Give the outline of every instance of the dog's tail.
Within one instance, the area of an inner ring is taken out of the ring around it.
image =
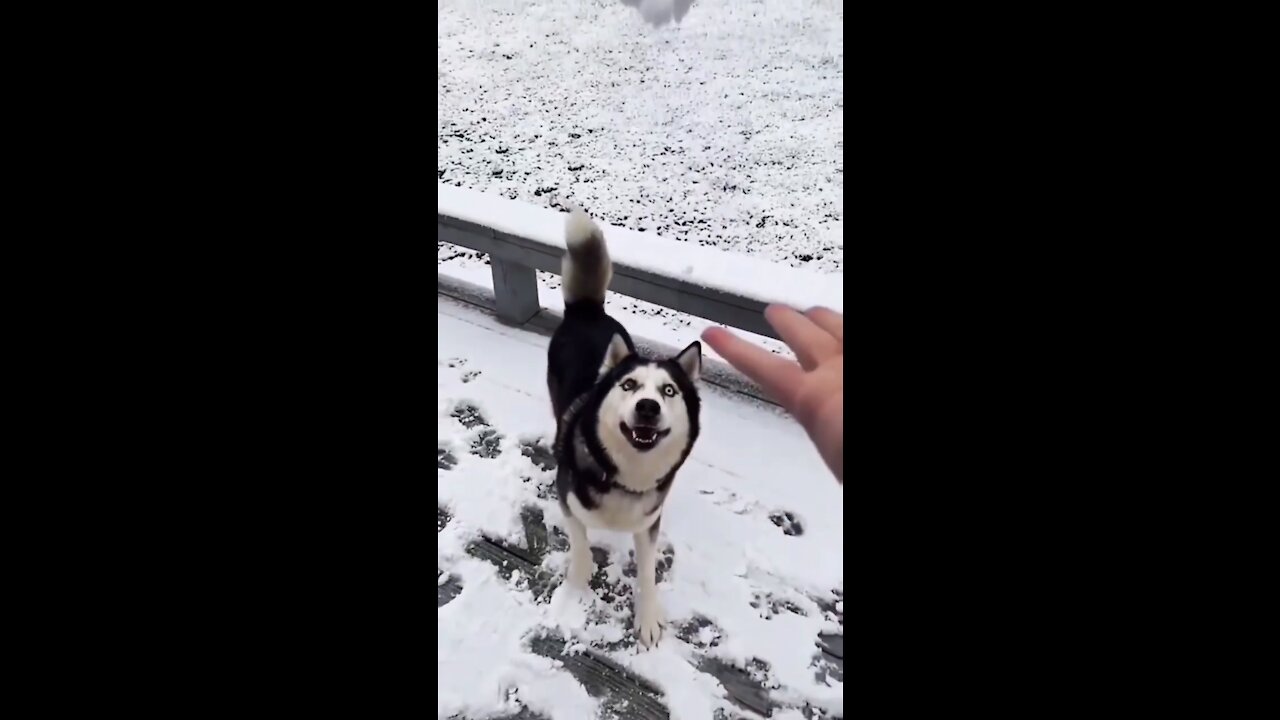
[[[573,208],[567,218],[565,225],[567,253],[562,260],[562,289],[566,305],[579,300],[590,300],[602,304],[612,275],[611,262],[601,228],[580,208]]]

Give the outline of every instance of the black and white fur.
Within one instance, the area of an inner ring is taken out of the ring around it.
[[[586,529],[592,527],[633,533],[635,547],[638,591],[635,595],[635,627],[641,644],[649,648],[660,640],[663,620],[655,579],[656,545],[663,505],[676,475],[698,437],[700,401],[696,386],[701,370],[701,345],[696,341],[674,357],[657,361],[639,356],[626,329],[604,311],[604,296],[613,272],[602,231],[584,212],[575,209],[566,219],[566,253],[562,268],[565,317],[553,336],[548,352],[548,386],[557,423],[556,457],[558,465],[556,485],[570,541],[569,584],[585,589],[594,569]]]

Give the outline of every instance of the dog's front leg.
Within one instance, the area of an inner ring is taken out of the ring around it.
[[[658,524],[656,521],[650,528],[634,534],[636,557],[638,591],[634,603],[635,627],[640,643],[647,648],[655,647],[661,637],[663,620],[662,613],[656,590],[656,542],[658,535]]]
[[[570,585],[579,588],[586,588],[594,569],[594,561],[584,524],[566,511],[565,521],[570,543],[570,564],[568,574],[568,581]]]

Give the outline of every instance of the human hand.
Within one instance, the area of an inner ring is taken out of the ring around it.
[[[803,314],[782,305],[770,305],[765,312],[765,318],[797,356],[799,364],[775,355],[732,334],[723,328],[709,328],[700,335],[706,343],[734,367],[754,381],[769,395],[790,412],[805,429],[824,460],[839,481],[843,483],[843,315],[825,308],[814,308]]]

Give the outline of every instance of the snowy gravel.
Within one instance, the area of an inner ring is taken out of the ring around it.
[[[543,205],[568,194],[606,222],[828,272],[843,270],[843,39],[840,2],[752,2],[699,0],[680,24],[651,28],[635,10],[616,0],[579,0],[467,2],[444,0],[438,4],[438,179]]]

